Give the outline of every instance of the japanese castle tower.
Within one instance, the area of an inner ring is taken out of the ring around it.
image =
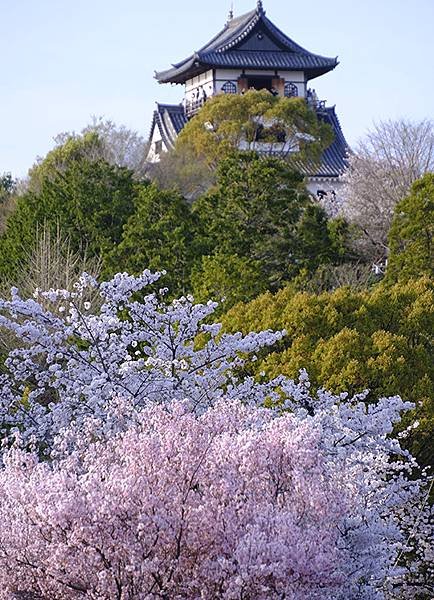
[[[158,104],[154,113],[150,136],[149,162],[159,162],[160,154],[173,148],[176,138],[184,126],[200,109],[207,99],[217,94],[239,94],[251,89],[267,89],[277,95],[289,97],[303,97],[316,111],[319,118],[332,126],[335,137],[331,146],[324,151],[320,165],[307,166],[305,174],[308,178],[308,186],[311,192],[321,197],[331,194],[335,195],[340,183],[340,178],[347,166],[348,147],[335,112],[335,107],[328,107],[317,98],[315,91],[310,89],[310,81],[333,70],[338,64],[337,58],[330,58],[311,53],[297,44],[276,27],[267,17],[262,2],[258,0],[256,9],[234,19],[232,11],[224,28],[207,44],[187,58],[164,71],[156,72],[155,77],[159,82],[185,85],[184,101],[178,105]]]

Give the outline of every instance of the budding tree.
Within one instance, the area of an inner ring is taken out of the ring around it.
[[[92,122],[81,131],[81,136],[86,136],[86,134],[96,134],[100,143],[98,157],[103,159],[112,165],[119,167],[125,167],[133,171],[137,178],[143,178],[146,174],[147,169],[146,164],[146,160],[148,149],[148,144],[145,139],[135,131],[128,128],[124,125],[118,125],[111,120],[100,117],[92,116]],[[56,136],[55,141],[57,145],[62,145],[70,139],[78,137],[76,133],[64,132]]]
[[[395,121],[387,121],[376,124],[360,142],[349,159],[350,166],[346,176],[346,199],[342,210],[347,219],[356,225],[359,231],[358,248],[369,260],[381,263],[388,255],[388,245],[387,238],[396,204],[408,194],[412,184],[426,173],[434,170],[434,122],[429,120],[417,122],[402,119]]]

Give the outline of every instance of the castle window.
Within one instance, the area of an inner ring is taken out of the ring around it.
[[[163,150],[163,145],[162,140],[159,140],[155,142],[154,147],[154,151],[156,155],[158,155],[162,154]]]
[[[237,88],[235,84],[231,81],[226,81],[222,87],[222,89],[223,93],[228,94],[236,94],[237,92]]]
[[[286,82],[284,88],[284,96],[287,97],[297,97],[298,95],[298,89],[296,85],[290,82]]]

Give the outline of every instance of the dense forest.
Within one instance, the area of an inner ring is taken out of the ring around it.
[[[318,161],[333,135],[301,99],[279,99],[266,92],[249,92],[243,96],[211,98],[180,134],[176,147],[155,164],[146,164],[147,144],[137,133],[98,119],[79,133],[61,133],[53,150],[34,164],[25,180],[17,181],[6,172],[0,178],[0,339],[1,417],[4,442],[4,467],[0,477],[0,584],[17,598],[137,598],[141,589],[165,598],[197,598],[202,584],[211,598],[430,598],[434,594],[431,510],[434,445],[434,123],[402,121],[380,123],[353,149],[341,196],[332,207],[308,192],[300,164]],[[282,133],[303,132],[302,141],[285,156],[258,153],[252,142],[277,140]],[[240,139],[251,145],[240,151]]]

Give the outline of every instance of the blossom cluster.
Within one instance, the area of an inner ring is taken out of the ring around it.
[[[33,299],[22,299],[14,289],[10,300],[0,300],[0,327],[10,332],[18,341],[5,360],[0,399],[4,444],[4,465],[0,477],[0,597],[74,598],[85,595],[91,598],[287,598],[381,600],[395,598],[409,599],[433,595],[433,530],[427,480],[393,435],[394,425],[411,405],[394,396],[368,405],[365,396],[334,395],[322,390],[312,393],[306,372],[297,382],[281,377],[271,381],[256,381],[248,374],[248,364],[263,348],[279,342],[284,331],[229,335],[210,322],[215,304],[195,305],[190,297],[167,304],[156,293],[146,293],[147,286],[155,286],[159,276],[146,271],[139,278],[121,274],[103,285],[84,275],[72,293],[64,290],[37,291]],[[91,306],[86,298],[100,296]]]
[[[311,424],[288,415],[273,419],[272,411],[258,411],[234,401],[223,402],[196,418],[186,404],[175,400],[168,410],[158,405],[144,410],[138,423],[104,444],[92,443],[82,461],[72,454],[52,466],[18,450],[9,453],[0,481],[2,499],[0,511],[0,587],[50,597],[75,598],[78,591],[96,598],[267,598],[288,595],[294,598],[341,597],[356,584],[348,578],[347,548],[338,526],[344,522],[349,504],[342,473],[331,468],[319,449],[320,432]]]
[[[250,377],[241,381],[235,374],[243,365],[243,358],[281,339],[283,334],[270,332],[252,333],[246,336],[222,334],[220,325],[206,323],[216,307],[214,303],[194,305],[191,298],[182,298],[166,305],[156,294],[144,295],[143,290],[157,281],[159,276],[146,271],[139,278],[120,273],[111,281],[100,284],[84,274],[73,292],[62,290],[36,291],[36,298],[22,299],[14,288],[11,300],[0,300],[0,327],[9,330],[19,340],[18,347],[10,352],[5,364],[7,372],[0,376],[1,387],[0,414],[4,427],[11,431],[19,430],[24,437],[36,439],[46,448],[51,448],[55,436],[72,422],[79,424],[92,415],[99,418],[105,433],[118,431],[149,401],[164,403],[189,397],[198,413],[224,395],[229,398],[242,396],[256,402],[266,396],[269,386],[256,384]],[[97,286],[101,299],[95,311],[84,299],[90,287],[93,297]],[[117,401],[120,396],[123,400],[121,415]]]

